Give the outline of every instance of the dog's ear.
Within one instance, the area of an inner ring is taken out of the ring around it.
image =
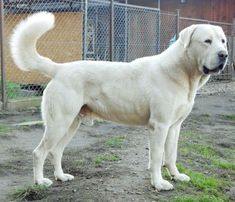
[[[182,30],[179,34],[179,38],[184,45],[184,48],[188,48],[191,42],[191,40],[192,36],[195,31],[197,26],[196,25],[192,25]]]

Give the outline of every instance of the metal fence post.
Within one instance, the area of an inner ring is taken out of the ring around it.
[[[177,9],[176,12],[176,38],[177,40],[179,36],[180,24],[180,9]]]
[[[158,10],[159,8],[158,12],[158,16],[157,29],[157,42],[156,40],[157,46],[157,54],[160,54],[161,52],[161,17],[160,2],[159,5]]]
[[[88,16],[87,18],[88,10],[88,0],[85,0],[84,3],[83,8],[84,6],[84,10],[83,23],[83,52],[82,59],[84,60],[88,59],[86,58],[87,52],[87,26]]]
[[[113,61],[113,53],[114,37],[114,0],[110,0],[110,45],[109,43],[110,49],[110,61]]]
[[[124,62],[127,62],[128,60],[128,32],[127,34],[128,30],[128,12],[127,14],[128,10],[126,9],[128,9],[126,5],[125,7],[125,38],[124,42],[125,40],[125,44],[124,48],[125,46],[124,55]],[[125,5],[129,4],[128,3],[128,0],[125,0]]]
[[[233,18],[232,25],[231,40],[231,51],[230,62],[231,68],[232,74],[231,72],[232,78],[235,77],[235,71],[234,66],[235,68],[234,60],[235,62],[234,57],[234,48],[235,32],[235,18]]]
[[[0,0],[1,5],[0,6],[0,49],[1,53],[0,57],[1,61],[1,88],[2,104],[2,108],[3,110],[6,109],[7,98],[6,97],[6,80],[5,71],[4,54],[4,22],[4,11],[3,0]]]

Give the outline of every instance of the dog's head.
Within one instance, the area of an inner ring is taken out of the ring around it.
[[[228,55],[227,44],[227,40],[225,35],[221,27],[207,24],[201,24],[197,25],[192,25],[186,28],[180,32],[179,36],[179,40],[183,43],[189,57],[195,58],[198,67],[200,72],[207,75],[209,74],[218,73],[223,70],[227,62]]]

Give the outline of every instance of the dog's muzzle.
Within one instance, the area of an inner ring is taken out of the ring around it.
[[[203,73],[207,75],[210,74],[218,73],[223,70],[227,61],[228,55],[227,51],[223,51],[225,50],[221,51],[220,51],[217,53],[219,64],[217,67],[211,69],[204,65],[203,66]]]
[[[225,65],[225,63],[222,63],[216,67],[212,69],[207,68],[204,64],[203,67],[203,73],[207,75],[209,74],[213,74],[218,73],[224,69]]]

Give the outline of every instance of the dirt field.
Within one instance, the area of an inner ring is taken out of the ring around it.
[[[148,130],[141,127],[126,126],[105,122],[96,122],[94,126],[82,126],[65,151],[63,159],[63,166],[65,171],[76,176],[74,181],[62,183],[54,181],[53,185],[45,191],[41,201],[79,201],[83,202],[104,201],[118,201],[122,202],[135,201],[204,201],[235,201],[235,102],[235,91],[225,91],[218,93],[203,93],[197,97],[195,106],[190,116],[185,122],[180,136],[178,162],[178,167],[192,178],[191,183],[172,182],[176,188],[172,191],[156,192],[150,185],[149,173],[147,169],[148,161]],[[27,111],[18,113],[1,113],[0,120],[0,201],[7,201],[20,200],[12,198],[12,193],[32,184],[33,175],[32,168],[32,152],[40,140],[43,133],[43,128],[41,124],[21,126],[17,126],[13,124],[31,121],[40,120],[39,110],[32,109]],[[45,175],[53,180],[53,170],[48,160],[45,166]],[[170,180],[165,169],[164,176]],[[30,198],[34,198],[32,192]]]

